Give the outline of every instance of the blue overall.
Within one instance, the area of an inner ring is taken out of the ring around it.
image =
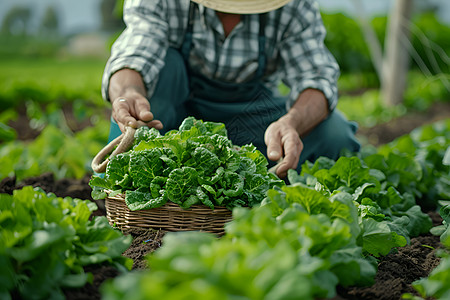
[[[264,86],[262,78],[264,74],[266,64],[265,43],[265,14],[260,14],[259,49],[258,69],[253,79],[244,83],[231,83],[214,80],[196,72],[190,68],[188,58],[192,43],[193,25],[196,4],[191,2],[188,25],[184,41],[180,49],[169,48],[165,58],[165,64],[160,72],[158,82],[153,95],[149,100],[153,116],[164,124],[163,133],[173,129],[177,129],[185,117],[190,116],[207,121],[221,122],[225,124],[230,138],[235,145],[242,145],[252,143],[266,156],[266,146],[264,142],[264,132],[270,124],[286,114],[287,97],[278,96],[277,91],[270,90]],[[352,151],[359,151],[360,145],[354,135],[357,129],[356,123],[347,121],[338,111],[334,110],[330,115],[302,139],[304,147],[297,170],[299,171],[302,163],[307,160],[313,161],[320,156],[326,156],[336,160],[342,148],[346,148]],[[122,134],[116,122],[112,118],[109,141]]]

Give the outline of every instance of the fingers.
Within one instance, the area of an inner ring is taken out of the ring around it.
[[[267,146],[267,155],[270,160],[276,161],[283,157],[281,162],[279,163],[275,172],[281,178],[286,177],[288,169],[296,169],[299,162],[299,158],[303,148],[303,144],[295,128],[279,120],[279,121],[272,123],[267,129],[265,133],[265,142]]]
[[[127,125],[132,127],[136,127],[137,123],[137,119],[132,116],[133,111],[127,99],[122,98],[118,98],[112,102],[112,115],[113,117],[116,121],[121,131],[124,132],[124,127]]]
[[[272,123],[267,129],[265,133],[264,139],[267,146],[267,155],[270,160],[274,161],[278,161],[282,156],[283,155],[281,143],[281,134],[277,127],[275,123]]]
[[[284,147],[285,156],[276,171],[276,174],[281,178],[287,177],[287,171],[290,169],[296,169],[298,165],[300,155],[303,149],[303,144],[298,135],[296,131],[295,133],[290,132],[282,138],[282,143]]]
[[[142,96],[132,97],[126,98],[120,97],[115,99],[112,103],[112,115],[118,124],[123,133],[125,126],[130,126],[136,128],[138,127],[138,120],[141,121],[150,127],[154,127],[159,130],[163,128],[162,123],[158,120],[153,120],[154,117],[150,110],[150,105],[146,98]]]
[[[133,110],[136,112],[136,116],[141,120],[145,122],[149,122],[149,121],[153,120],[153,115],[150,111],[150,106],[149,102],[145,99],[147,101],[134,101],[134,106]]]

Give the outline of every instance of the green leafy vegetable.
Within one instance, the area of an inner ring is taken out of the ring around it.
[[[105,263],[115,265],[121,272],[131,268],[132,261],[121,255],[131,244],[131,236],[124,236],[120,231],[112,229],[105,217],[99,217],[89,220],[92,212],[96,207],[94,203],[77,199],[57,197],[37,189],[33,190],[29,185],[20,190],[16,190],[12,196],[7,194],[0,194],[0,265],[0,277],[3,281],[0,285],[0,298],[11,299],[11,294],[21,299],[64,299],[62,288],[68,287],[79,288],[88,282],[90,275],[84,272],[83,266]]]
[[[245,145],[241,147],[234,146],[227,137],[224,123],[204,122],[188,116],[177,130],[170,131],[161,136],[157,130],[144,127],[139,128],[135,133],[135,140],[131,150],[113,157],[108,164],[103,180],[96,176],[91,177],[90,185],[93,189],[93,199],[101,199],[106,197],[104,190],[120,191],[124,193],[126,202],[130,210],[148,209],[160,206],[169,201],[177,204],[181,207],[187,209],[195,204],[202,204],[214,209],[215,206],[224,206],[230,209],[237,206],[246,206],[251,207],[260,203],[264,198],[268,190],[276,186],[283,187],[285,183],[267,170],[268,162],[264,155],[252,145]]]

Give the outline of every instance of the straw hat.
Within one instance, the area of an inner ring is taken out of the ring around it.
[[[253,14],[262,13],[274,10],[279,8],[291,1],[292,0],[190,0],[201,4],[206,7],[222,12],[238,14]]]

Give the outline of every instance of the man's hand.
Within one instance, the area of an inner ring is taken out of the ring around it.
[[[277,168],[275,172],[281,178],[285,178],[289,169],[296,169],[299,162],[299,158],[303,148],[303,144],[295,127],[289,119],[289,118],[285,116],[274,122],[267,128],[265,135],[265,142],[267,146],[267,155],[270,160],[275,161],[282,159],[282,161]]]
[[[138,120],[143,121],[149,127],[153,127],[159,130],[163,128],[162,123],[158,120],[153,120],[154,117],[150,110],[150,105],[145,96],[146,92],[144,84],[141,75],[137,71],[129,69],[122,69],[112,75],[110,82],[109,91],[112,107],[112,116],[118,124],[121,131],[124,132],[124,126],[130,126],[136,128]]]
[[[141,95],[137,94],[133,96],[119,97],[112,101],[112,116],[118,124],[121,131],[124,132],[124,127],[129,126],[135,128],[137,127],[137,121],[139,120],[144,122],[147,126],[151,128],[153,127],[159,130],[163,128],[162,123],[158,120],[153,120],[154,116],[150,111],[150,106],[148,100]]]
[[[275,173],[281,178],[286,177],[288,169],[296,169],[298,165],[300,155],[303,149],[303,143],[300,139],[305,136],[316,126],[328,116],[328,103],[323,93],[314,89],[305,89],[299,96],[296,101],[287,114],[282,117],[278,120],[269,125],[265,133],[265,142],[267,146],[267,154],[269,159],[275,161],[283,159]]]

